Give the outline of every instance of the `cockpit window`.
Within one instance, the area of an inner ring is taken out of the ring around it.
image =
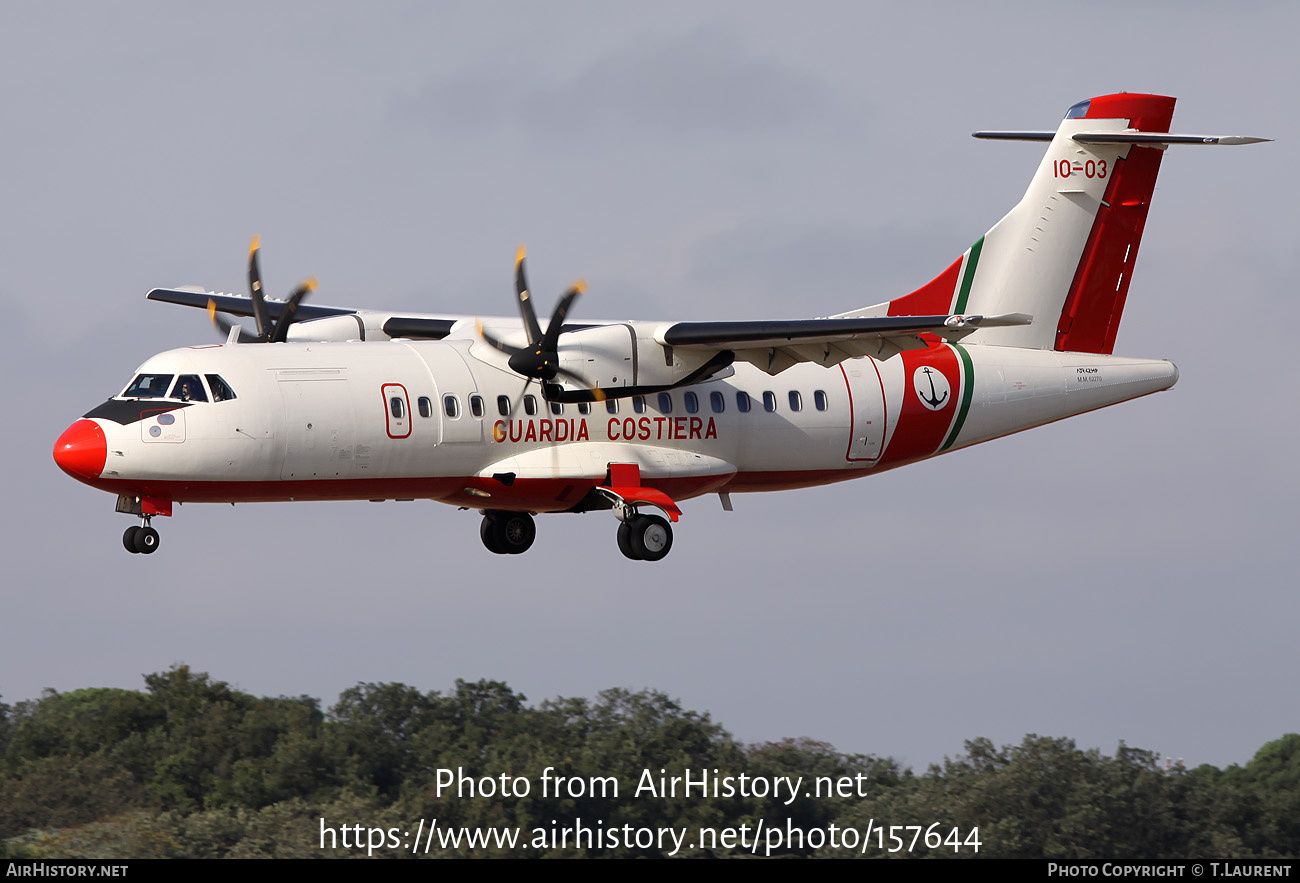
[[[172,392],[172,398],[190,402],[207,402],[208,398],[202,384],[197,375],[180,375]]]
[[[213,401],[218,402],[234,400],[236,396],[230,386],[218,375],[213,374],[209,374],[204,376],[212,393]]]
[[[160,398],[165,397],[175,375],[141,374],[134,380],[121,396],[127,398]]]
[[[1085,118],[1088,112],[1090,104],[1090,99],[1079,102],[1071,106],[1067,111],[1064,119],[1078,119]]]

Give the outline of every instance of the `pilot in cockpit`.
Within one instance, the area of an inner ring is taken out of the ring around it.
[[[202,397],[196,394],[192,380],[184,379],[177,385],[177,390],[176,397],[183,401],[193,401]]]

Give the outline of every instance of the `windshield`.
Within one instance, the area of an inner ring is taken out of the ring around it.
[[[202,385],[197,375],[181,375],[177,381],[171,397],[182,401],[193,402],[204,402],[208,400]]]
[[[122,394],[122,397],[131,398],[161,398],[165,396],[171,384],[174,375],[142,374],[137,376],[134,380]]]

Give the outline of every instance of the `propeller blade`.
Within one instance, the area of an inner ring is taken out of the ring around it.
[[[529,386],[533,382],[533,378],[526,378],[523,386],[517,396],[512,400],[509,414],[509,418],[513,419],[528,390]],[[543,391],[543,398],[545,396]]]
[[[557,351],[558,338],[561,332],[563,324],[570,308],[575,299],[586,290],[585,280],[581,280],[566,291],[558,303],[545,333],[542,337],[538,347],[544,352],[551,353]]]
[[[231,331],[236,325],[222,318],[216,311],[214,301],[209,298],[207,310],[209,318],[215,327],[228,339]],[[239,332],[239,340],[241,343],[256,342],[258,338],[249,334],[240,325]]]
[[[489,345],[502,352],[512,356],[524,351],[516,347],[512,346],[497,338],[485,330],[481,320],[476,322],[476,329],[479,336]]]
[[[248,274],[253,313],[257,327],[258,337],[263,340],[268,340],[273,331],[265,301],[259,268],[258,255],[260,248],[260,237],[255,235],[252,239],[249,252],[249,269]]]
[[[280,314],[270,338],[270,342],[285,342],[290,324],[294,322],[297,309],[302,300],[310,293],[316,290],[318,286],[316,278],[312,276],[293,291],[281,310]]]
[[[528,341],[530,347],[536,344],[542,335],[535,311],[532,306],[525,271],[525,247],[521,244],[516,254],[515,272],[516,290],[520,313],[524,323]]]
[[[607,393],[598,386],[593,386],[588,379],[569,369],[556,366],[556,374],[568,377],[582,388],[575,390],[566,390],[560,384],[552,382],[542,382],[542,388],[543,396],[549,401],[555,401],[563,403],[584,402],[588,401],[595,402],[603,401],[608,397]]]

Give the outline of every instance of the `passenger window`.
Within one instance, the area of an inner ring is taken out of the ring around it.
[[[197,375],[181,375],[178,379],[172,393],[172,398],[190,402],[207,402],[208,398]]]
[[[776,397],[774,393],[770,391],[765,391],[763,394],[763,402],[764,410],[770,413],[776,411]]]
[[[426,396],[421,396],[417,402],[418,412],[422,418],[430,418],[433,412],[432,403],[430,398]]]
[[[736,394],[737,409],[742,413],[749,412],[751,408],[751,398],[748,393],[739,390]]]
[[[236,399],[236,395],[228,384],[218,375],[209,374],[204,376],[212,393],[213,401],[216,402],[228,401]]]
[[[828,408],[828,398],[826,392],[822,390],[817,390],[814,394],[814,400],[815,406],[818,411],[826,411]]]
[[[578,407],[579,413],[583,415],[587,415],[591,413],[591,408],[590,403],[586,402],[579,402]]]
[[[524,401],[525,413],[529,416],[534,416],[538,413],[537,398],[533,395],[526,395]]]
[[[687,391],[684,395],[684,404],[685,410],[689,413],[697,413],[699,409],[698,398],[696,393]]]
[[[476,418],[482,418],[484,415],[484,402],[482,397],[478,395],[473,395],[469,398],[471,413]]]
[[[672,410],[672,399],[670,393],[660,393],[658,396],[659,411],[663,414],[669,414]]]
[[[802,405],[801,394],[797,391],[793,390],[789,392],[788,398],[791,411],[796,412],[801,411]]]
[[[721,392],[715,391],[710,393],[710,400],[711,410],[715,413],[723,413],[725,409],[725,397]]]
[[[140,374],[131,384],[123,394],[123,397],[132,398],[158,398],[166,396],[167,392],[171,385],[174,375],[152,375]]]
[[[646,404],[644,396],[635,396],[633,399],[633,406],[634,412],[640,414],[646,412]]]
[[[605,401],[607,413],[612,414],[617,414],[619,410],[619,404],[617,399],[612,399],[612,398]]]
[[[449,394],[444,396],[444,411],[447,417],[455,419],[460,416],[460,407],[458,398],[454,395]]]
[[[509,416],[511,408],[511,402],[509,396],[505,395],[499,395],[497,398],[497,404],[499,415],[504,417]]]
[[[561,416],[563,413],[563,403],[553,401],[549,403],[551,413],[556,416]]]
[[[390,409],[391,413],[394,418],[401,419],[404,415],[404,409],[402,397],[395,396],[390,398]]]

